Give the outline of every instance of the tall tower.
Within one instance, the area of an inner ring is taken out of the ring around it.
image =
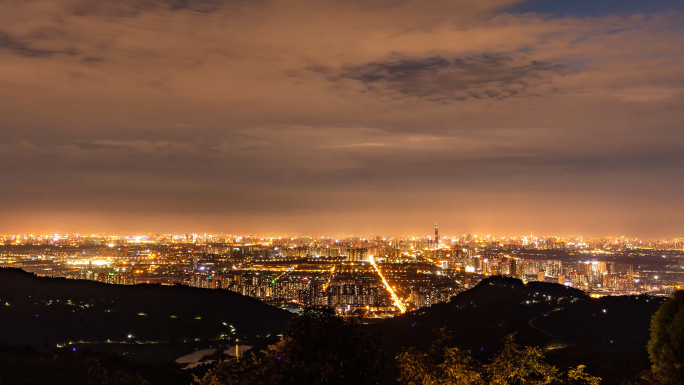
[[[435,226],[435,237],[434,242],[435,240],[435,245],[437,246],[439,245],[439,241],[438,226],[436,221]]]

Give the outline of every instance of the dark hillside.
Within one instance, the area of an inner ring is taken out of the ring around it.
[[[147,285],[131,286],[116,286],[87,281],[41,278],[16,269],[0,269],[0,341],[38,346],[24,349],[3,345],[5,375],[13,373],[21,375],[20,367],[35,367],[40,373],[53,371],[64,378],[81,373],[94,362],[106,362],[109,368],[124,373],[145,372],[152,379],[163,379],[179,370],[170,360],[196,342],[197,348],[216,347],[224,349],[227,341],[216,341],[236,337],[264,341],[284,331],[291,314],[229,291]],[[620,384],[625,380],[632,380],[649,366],[645,345],[649,338],[649,320],[665,299],[643,296],[590,298],[584,292],[561,285],[544,283],[525,283],[513,278],[494,277],[483,280],[478,286],[455,297],[450,302],[415,311],[365,327],[379,329],[383,338],[383,348],[389,359],[385,378],[394,381],[399,375],[393,358],[405,347],[427,348],[435,338],[434,329],[445,327],[454,335],[453,345],[472,351],[474,357],[485,361],[501,348],[501,340],[505,335],[516,333],[516,341],[522,345],[534,345],[547,349],[547,360],[563,371],[578,365],[586,365],[589,373],[603,378],[602,384]],[[79,343],[58,350],[55,346],[81,340],[93,344]],[[148,360],[134,360],[126,358],[140,353],[149,355]],[[100,349],[94,360],[86,351]],[[166,344],[137,344],[145,342],[170,342]]]
[[[100,342],[143,342],[212,340],[237,336],[241,338],[280,334],[285,330],[285,326],[291,317],[291,313],[267,305],[259,301],[230,291],[150,285],[122,286],[95,282],[36,277],[32,274],[16,269],[0,269],[0,341],[22,344],[26,343],[55,345],[71,341]]]
[[[46,348],[38,348],[30,346],[12,346],[0,345],[0,384],[53,385],[74,385],[81,384],[85,385],[89,383],[89,373],[93,373],[98,365],[105,370],[110,385],[119,383],[128,376],[140,375],[151,385],[186,385],[192,382],[191,373],[169,366],[147,366],[129,362],[117,356],[99,353],[87,350],[74,352],[70,349]]]
[[[649,320],[661,303],[661,299],[638,297],[609,297],[598,299],[589,298],[583,291],[556,284],[531,282],[526,284],[515,278],[493,277],[484,280],[477,286],[453,298],[450,302],[415,311],[383,322],[378,326],[382,332],[388,353],[393,357],[402,347],[415,346],[425,350],[436,336],[433,332],[434,328],[446,327],[454,336],[453,343],[460,348],[472,351],[474,357],[485,359],[500,349],[502,336],[516,332],[516,341],[523,345],[534,345],[549,349],[547,353],[548,360],[563,370],[581,364],[587,365],[587,372],[604,378],[603,384],[620,384],[624,378],[634,379],[640,371],[649,369],[645,346],[649,336]]]
[[[535,325],[555,336],[558,340],[571,345],[566,348],[553,350],[549,355],[550,360],[569,366],[585,363],[598,375],[619,383],[623,380],[633,380],[639,372],[650,368],[646,345],[650,337],[649,327],[651,318],[663,302],[664,298],[644,296],[623,296],[619,297],[606,297],[584,301],[578,301],[567,306],[561,311],[551,313],[547,316],[536,321]]]

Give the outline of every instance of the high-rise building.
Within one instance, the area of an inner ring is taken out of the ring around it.
[[[633,275],[633,265],[629,264],[616,264],[615,269],[617,274],[626,275]]]
[[[435,237],[434,241],[436,246],[439,245],[439,241],[438,226],[436,222],[435,224]]]
[[[347,260],[352,261],[368,261],[368,249],[366,248],[351,248],[347,250]]]

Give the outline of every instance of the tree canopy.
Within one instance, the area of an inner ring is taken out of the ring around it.
[[[651,339],[648,344],[648,350],[652,365],[652,371],[659,384],[672,385],[684,383],[684,291],[680,290],[675,293],[673,297],[664,303],[652,318],[651,323]]]
[[[421,352],[414,348],[405,349],[402,353],[397,356],[397,360],[401,376],[399,380],[403,385],[445,385],[449,384],[460,385],[477,385],[483,383],[483,379],[476,362],[470,357],[470,352],[448,347],[449,342],[451,338],[444,329],[439,329],[439,338],[434,341],[429,351]]]
[[[432,345],[428,352],[420,352],[413,348],[405,349],[397,358],[401,376],[398,381],[405,385],[476,385],[485,384],[508,385],[520,384],[541,385],[549,384],[554,385],[596,385],[600,384],[600,378],[584,373],[584,365],[571,369],[566,373],[561,373],[558,369],[544,361],[544,355],[541,349],[537,347],[522,347],[516,344],[513,335],[509,335],[504,338],[504,345],[501,351],[487,364],[483,364],[473,359],[468,351],[461,350],[456,347],[449,347],[448,343],[451,338],[445,329],[439,329],[439,337]]]
[[[359,326],[358,319],[342,317],[329,308],[309,308],[301,315],[294,318],[288,326],[286,334],[280,342],[267,348],[258,355],[254,354],[237,360],[232,359],[221,362],[201,378],[194,378],[199,385],[295,384],[323,385],[328,384],[362,385],[382,383],[383,354],[379,338],[362,330]],[[451,337],[445,329],[438,329],[438,337],[427,352],[412,348],[405,349],[396,357],[400,374],[399,383],[406,385],[482,385],[486,384],[503,385],[598,385],[601,379],[585,373],[583,365],[562,373],[555,367],[545,362],[543,351],[537,347],[518,346],[513,335],[506,336],[503,341],[503,347],[486,365],[472,357],[469,351],[450,346]]]
[[[239,360],[224,361],[200,379],[196,379],[200,385],[255,384],[341,384],[375,384],[383,365],[383,357],[380,340],[374,335],[360,330],[358,318],[346,318],[336,314],[332,308],[308,308],[288,324],[286,332],[282,340],[261,353],[261,356],[253,355]]]

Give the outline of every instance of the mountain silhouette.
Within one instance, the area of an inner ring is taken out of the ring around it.
[[[247,338],[281,334],[292,316],[289,312],[267,305],[258,300],[226,290],[201,289],[182,286],[140,285],[131,286],[113,285],[90,281],[38,277],[21,269],[0,269],[0,341],[18,344],[64,344],[77,341],[94,342],[173,342],[223,339],[232,337]]]
[[[404,347],[414,346],[425,350],[436,337],[435,329],[445,327],[452,333],[454,346],[471,351],[474,357],[485,361],[501,348],[501,340],[506,335],[515,333],[517,342],[522,345],[537,346],[545,348],[548,361],[563,370],[580,365],[587,365],[587,372],[603,378],[602,384],[620,384],[625,380],[634,380],[640,372],[649,369],[649,364],[646,346],[649,336],[650,318],[665,299],[647,296],[627,296],[592,298],[583,291],[559,284],[536,282],[524,283],[518,279],[497,276],[485,279],[475,287],[454,297],[448,302],[417,310],[385,321],[375,326],[381,329],[388,355],[393,357]]]

